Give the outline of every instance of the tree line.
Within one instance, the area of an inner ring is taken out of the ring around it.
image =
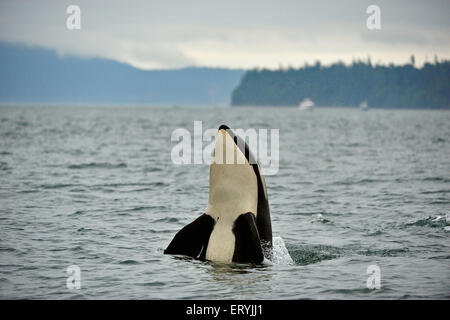
[[[350,66],[340,62],[325,67],[319,62],[310,66],[306,64],[300,68],[281,68],[277,70],[259,69],[250,70],[245,73],[239,85],[233,90],[231,102],[234,106],[252,105],[267,106],[297,106],[304,98],[310,98],[317,106],[358,106],[365,100],[371,108],[401,108],[424,109],[450,109],[450,60],[439,61],[436,57],[434,63],[426,63],[420,68],[415,67],[415,58],[411,55],[411,63],[403,65],[372,65],[371,61],[354,61]]]

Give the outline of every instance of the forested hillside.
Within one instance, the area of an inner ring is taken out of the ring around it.
[[[319,62],[312,66],[306,65],[300,69],[262,70],[251,70],[246,73],[238,86],[232,93],[232,105],[273,105],[277,106],[298,105],[300,101],[306,98],[310,98],[319,106],[357,106],[366,100],[370,107],[389,108],[429,108],[450,109],[450,61],[437,61],[425,64],[420,68],[414,67],[414,59],[412,55],[410,64],[399,66],[372,65],[371,61],[363,62],[355,62],[351,65],[336,63],[330,66],[322,66]]]

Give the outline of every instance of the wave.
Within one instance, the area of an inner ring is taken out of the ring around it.
[[[447,178],[439,176],[434,176],[430,177],[426,177],[420,180],[421,181],[435,182],[436,181],[449,182],[450,180]]]
[[[123,168],[127,167],[127,164],[122,162],[117,164],[107,163],[103,162],[101,163],[95,162],[89,162],[91,163],[73,164],[66,167],[69,169],[90,169],[92,168],[109,169]]]
[[[39,186],[40,188],[47,189],[57,189],[71,187],[78,186],[82,186],[79,184],[70,184],[60,183],[58,184],[44,184]]]
[[[359,179],[349,178],[351,179],[339,180],[332,183],[334,185],[341,185],[345,186],[352,185],[363,185],[368,184],[385,183],[390,181],[386,179],[379,179],[365,178]]]
[[[446,193],[450,193],[450,189],[443,189],[439,190],[425,191],[421,192],[421,194],[437,194]]]
[[[89,186],[94,188],[101,187],[127,187],[132,186],[155,187],[159,187],[170,186],[168,185],[170,184],[158,181],[156,182],[138,182],[118,183],[109,183],[97,184]]]
[[[390,257],[395,257],[403,255],[410,252],[408,248],[399,248],[397,249],[374,249],[376,250],[369,249],[361,251],[358,251],[358,254],[368,256]]]
[[[306,265],[318,263],[322,261],[335,259],[340,257],[357,255],[366,256],[389,257],[393,257],[402,256],[409,253],[409,248],[397,248],[375,249],[370,249],[354,248],[350,247],[342,248],[325,245],[306,245],[304,246],[298,246],[289,250],[290,253],[293,260],[296,265]]]
[[[84,213],[84,211],[80,210],[78,210],[70,214],[70,216],[75,215],[79,215]]]
[[[408,223],[405,224],[406,227],[416,226],[418,227],[422,227],[441,228],[445,230],[445,231],[449,231],[450,223],[450,217],[447,215],[438,215],[436,216],[431,216]]]
[[[180,221],[178,218],[172,217],[163,217],[165,218],[160,218],[153,221],[153,223],[159,223],[163,222],[172,223],[176,223]]]
[[[139,262],[135,260],[130,260],[131,259],[127,260],[124,260],[119,262],[119,264],[128,265],[135,265],[139,264]]]
[[[325,223],[323,224],[331,222],[328,218],[327,220],[323,215],[319,213],[319,214],[316,215],[314,221],[312,222],[316,222]]]
[[[432,139],[432,142],[435,143],[439,143],[446,142],[446,139],[441,137],[436,137]]]
[[[329,260],[337,258],[342,255],[344,250],[340,248],[329,246],[319,245],[317,246],[300,246],[290,250],[290,253],[295,264],[300,265],[306,265],[320,262],[324,260]]]

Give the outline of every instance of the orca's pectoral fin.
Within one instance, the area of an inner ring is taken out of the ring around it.
[[[203,214],[191,223],[182,228],[175,236],[167,248],[165,249],[164,254],[176,254],[190,256],[190,257],[204,259],[206,253],[206,249],[215,221],[210,215]]]
[[[252,263],[261,263],[264,259],[262,248],[254,214],[249,212],[245,214],[240,215],[236,220],[233,227],[233,232],[235,236],[235,249],[233,257],[233,262]]]

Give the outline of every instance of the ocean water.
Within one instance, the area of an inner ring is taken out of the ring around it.
[[[371,110],[367,112],[351,109],[324,108],[305,113],[293,108],[175,108],[131,107],[0,107],[0,299],[359,299],[450,298],[450,111]],[[208,199],[209,166],[205,165],[174,165],[171,160],[171,133],[177,128],[185,128],[192,132],[194,120],[203,120],[203,128],[215,128],[224,123],[233,128],[278,128],[280,133],[280,166],[277,175],[265,176],[270,204],[275,245],[275,260],[258,266],[253,265],[204,262],[182,257],[163,255],[163,251],[177,231],[203,213]],[[69,289],[67,267],[77,265],[81,270],[80,289]],[[367,287],[368,267],[376,265],[379,269],[380,288],[371,290]]]

